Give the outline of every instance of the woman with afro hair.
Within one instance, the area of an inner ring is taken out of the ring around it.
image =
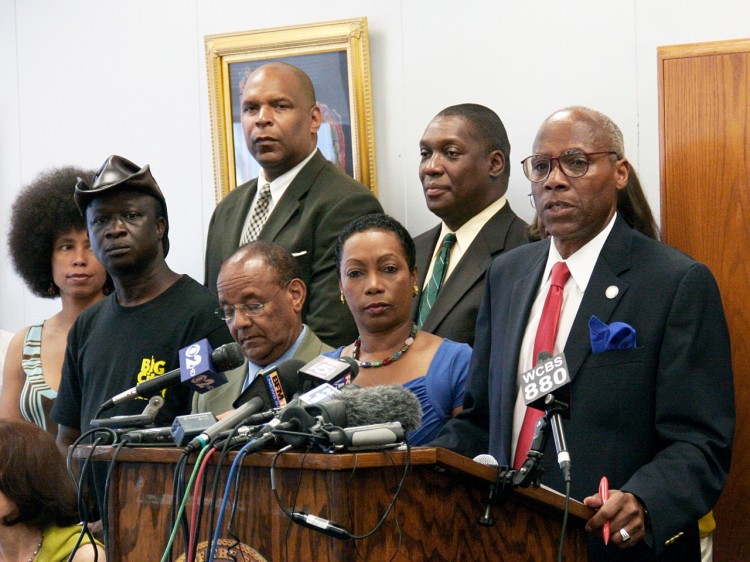
[[[76,206],[73,196],[77,177],[89,179],[95,174],[91,171],[69,166],[46,170],[20,193],[12,207],[8,245],[15,269],[35,295],[44,298],[61,298],[62,309],[51,318],[18,331],[9,345],[3,369],[3,382],[0,397],[0,417],[31,422],[56,435],[57,427],[50,414],[60,381],[68,333],[76,318],[84,308],[102,299],[111,285],[107,273],[91,251],[85,223]]]

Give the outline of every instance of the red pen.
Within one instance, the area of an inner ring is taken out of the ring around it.
[[[599,488],[599,492],[602,502],[605,503],[609,498],[609,485],[607,477],[603,476],[600,481]],[[606,521],[603,526],[602,530],[602,534],[605,545],[607,545],[609,541],[610,537],[610,522]]]

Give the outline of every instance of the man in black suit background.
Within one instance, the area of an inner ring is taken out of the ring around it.
[[[248,150],[261,166],[260,176],[240,186],[225,197],[215,209],[208,230],[205,266],[205,285],[214,292],[221,264],[242,245],[256,239],[280,244],[295,256],[302,272],[302,280],[309,290],[302,314],[303,320],[323,341],[332,346],[346,345],[357,338],[357,330],[347,306],[340,301],[333,251],[338,234],[348,222],[361,215],[382,211],[382,207],[370,191],[326,160],[317,148],[317,135],[322,119],[311,80],[301,69],[285,63],[275,62],[258,67],[247,79],[241,98],[242,125]]]
[[[413,317],[421,329],[455,341],[473,345],[476,316],[483,292],[485,271],[494,257],[526,242],[525,223],[515,215],[505,197],[510,173],[510,143],[503,123],[491,109],[476,104],[462,104],[446,108],[436,115],[427,127],[421,140],[419,173],[428,209],[442,220],[441,224],[415,238],[420,293],[413,306]],[[440,269],[441,249],[446,236],[455,236],[442,277],[442,282],[437,281],[435,264]]]
[[[564,263],[571,276],[562,283],[562,306],[552,354],[565,352],[570,378],[570,419],[562,420],[572,464],[571,495],[598,511],[588,523],[590,560],[700,561],[697,520],[711,510],[725,484],[730,463],[734,425],[733,379],[728,333],[718,288],[708,268],[678,251],[631,229],[617,211],[617,195],[628,185],[628,163],[624,155],[622,132],[608,117],[587,108],[575,107],[558,111],[546,119],[537,133],[532,156],[524,160],[524,173],[529,177],[536,208],[549,238],[502,255],[489,266],[462,414],[450,421],[432,445],[443,446],[469,456],[489,452],[501,466],[518,466],[519,438],[526,411],[520,376],[536,364],[533,348],[550,284],[550,272]],[[541,482],[558,490],[565,490],[551,438],[544,453]],[[612,490],[606,502],[596,493],[600,477],[608,476]],[[605,521],[612,529],[608,547],[600,539]]]

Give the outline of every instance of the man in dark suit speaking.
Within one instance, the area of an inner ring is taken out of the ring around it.
[[[308,297],[303,310],[303,320],[324,341],[332,346],[345,345],[356,339],[357,331],[348,309],[340,300],[333,253],[336,238],[346,224],[360,215],[382,211],[382,207],[371,192],[326,160],[316,147],[318,130],[322,119],[311,80],[301,69],[288,64],[275,62],[258,67],[247,79],[241,99],[242,126],[249,151],[262,167],[259,177],[240,186],[224,198],[214,211],[209,227],[206,248],[205,285],[216,292],[216,280],[222,264],[241,245],[257,239],[280,244],[295,256],[302,272],[302,280],[308,289]]]
[[[415,238],[420,293],[413,306],[413,317],[422,330],[459,342],[473,345],[476,318],[484,286],[484,274],[493,257],[526,242],[525,224],[511,209],[505,197],[510,173],[510,144],[502,121],[491,109],[476,104],[462,104],[443,109],[428,125],[420,142],[421,157],[419,174],[428,208],[442,220],[441,224]]]
[[[591,560],[700,560],[697,520],[711,510],[725,484],[730,462],[734,423],[733,380],[728,333],[717,284],[708,268],[676,250],[633,231],[616,212],[617,193],[627,185],[628,171],[621,131],[609,118],[590,109],[575,107],[553,113],[539,128],[531,156],[523,161],[539,216],[551,238],[513,250],[492,262],[488,272],[462,414],[448,424],[433,444],[448,447],[470,456],[489,451],[501,465],[518,467],[529,449],[524,442],[524,419],[534,411],[524,405],[521,377],[537,363],[535,348],[541,333],[554,324],[549,353],[565,352],[570,378],[570,419],[563,420],[572,466],[571,495],[598,511],[587,524]],[[564,491],[552,438],[544,454],[542,483]],[[607,476],[612,489],[605,504],[597,492],[600,477]],[[549,325],[548,304],[561,295],[557,319]],[[601,539],[604,521],[610,522],[611,538],[607,547]]]

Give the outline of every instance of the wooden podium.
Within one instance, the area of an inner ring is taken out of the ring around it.
[[[356,541],[335,539],[295,524],[280,509],[271,490],[270,469],[273,453],[250,454],[243,463],[240,493],[235,525],[243,542],[271,561],[394,561],[412,562],[424,560],[471,561],[555,560],[562,523],[564,497],[544,489],[517,489],[503,506],[492,506],[495,525],[488,528],[477,523],[497,471],[444,449],[414,448],[411,455],[411,468],[394,508],[380,529],[368,538]],[[308,512],[346,527],[353,535],[371,531],[386,509],[403,474],[406,458],[405,451],[326,454],[285,453],[278,458],[275,473],[278,493],[289,510]],[[116,459],[109,497],[109,561],[159,561],[167,544],[174,469],[181,450],[165,448],[124,448]],[[571,501],[564,556],[566,561],[587,560],[586,534],[582,526],[593,513],[579,502]],[[92,459],[110,462],[113,448],[99,447]],[[205,507],[200,539],[205,541],[209,507]],[[175,558],[185,550],[180,532],[174,551]],[[217,506],[217,513],[226,480],[222,479]],[[213,475],[213,464],[206,473],[210,485]],[[80,458],[88,454],[84,447],[75,453]],[[228,473],[228,465],[221,471],[224,479]]]

